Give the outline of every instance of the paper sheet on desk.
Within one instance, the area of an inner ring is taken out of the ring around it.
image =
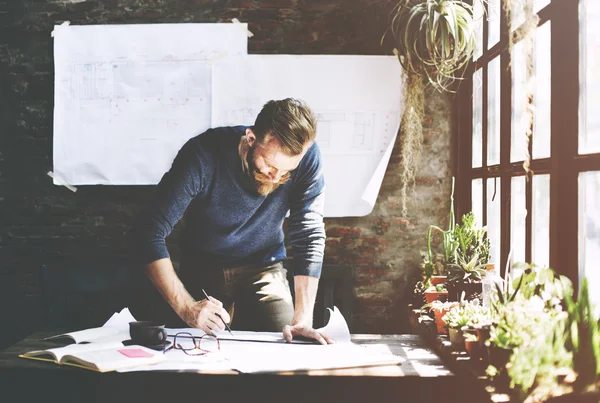
[[[323,345],[261,343],[243,342],[232,342],[224,341],[221,348],[222,352],[231,363],[233,369],[243,373],[254,373],[300,371],[349,368],[383,365],[391,365],[400,364],[403,359],[390,353],[386,354],[371,348],[350,343]]]
[[[317,329],[319,332],[332,339],[337,343],[350,343],[350,334],[347,322],[337,307],[334,306],[333,310],[329,308],[330,314],[330,318],[326,326]],[[232,336],[227,330],[215,333],[220,340],[255,342],[286,343],[281,332],[259,332],[234,330]],[[201,336],[206,333],[200,329],[190,328],[170,328],[166,330],[170,336],[182,332],[187,332],[195,336]],[[292,344],[315,344],[314,342],[303,340],[294,340]]]
[[[220,352],[199,357],[186,356],[182,351],[172,350],[166,353],[167,361],[156,365],[131,369],[125,371],[169,370],[180,371],[202,371],[215,372],[229,370],[250,373],[315,370],[349,368],[380,365],[392,365],[401,363],[403,359],[390,353],[383,352],[375,346],[361,346],[351,343],[349,330],[346,321],[338,308],[334,306],[326,326],[317,330],[336,341],[336,344],[326,346],[313,343],[302,342],[286,343],[280,332],[256,332],[233,330],[233,337],[227,332],[220,332],[218,336],[221,344]],[[168,334],[173,335],[179,332],[187,332],[195,336],[201,336],[205,333],[199,329],[185,329],[168,329]],[[192,341],[183,339],[181,343],[191,345]]]

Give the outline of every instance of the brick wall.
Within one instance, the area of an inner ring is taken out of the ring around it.
[[[364,0],[343,1],[339,0],[188,0],[64,0],[8,0],[0,4],[0,317],[14,329],[14,334],[2,337],[15,338],[33,329],[40,316],[40,287],[38,272],[40,264],[60,260],[121,258],[127,256],[124,238],[133,217],[153,189],[148,186],[81,186],[76,194],[54,185],[46,174],[52,167],[53,65],[51,32],[53,25],[68,20],[73,24],[163,23],[174,22],[226,22],[235,17],[247,23],[255,36],[249,40],[249,53],[328,54],[390,54],[378,45],[387,20],[388,10],[380,3]],[[353,265],[356,271],[355,332],[397,332],[407,329],[403,299],[416,272],[427,225],[431,223],[445,224],[451,175],[451,105],[448,97],[429,91],[426,96],[425,153],[418,174],[416,192],[409,200],[409,220],[400,219],[399,148],[396,144],[374,212],[366,217],[327,220],[327,262]]]

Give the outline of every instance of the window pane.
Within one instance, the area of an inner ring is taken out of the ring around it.
[[[526,178],[522,176],[511,178],[511,237],[512,263],[521,262],[525,262],[526,256],[526,228],[525,224],[526,212]]]
[[[524,46],[522,40],[513,46],[512,53],[511,69],[512,71],[512,107],[511,130],[511,149],[510,162],[523,161],[526,156],[526,134],[525,107],[526,103],[525,84],[526,75]]]
[[[579,147],[579,153],[584,154],[600,152],[600,76],[598,72],[600,68],[600,25],[598,21],[600,17],[600,2],[596,0],[582,0],[580,9],[582,13],[580,17],[580,118]]]
[[[482,178],[472,179],[472,201],[471,199],[472,207],[472,211],[475,217],[476,222],[481,226],[483,225],[483,195]]]
[[[535,0],[534,5],[534,11],[537,12],[538,12],[543,8],[549,4],[550,4],[550,0]]]
[[[532,219],[532,262],[540,266],[549,266],[549,244],[550,198],[550,175],[546,174],[544,175],[534,175],[532,184],[533,188]]]
[[[500,58],[496,57],[489,63],[488,72],[488,124],[487,137],[488,143],[487,150],[488,154],[487,163],[488,165],[496,165],[500,163]]]
[[[535,94],[533,98],[535,106],[535,116],[533,128],[533,159],[550,157],[550,22],[548,22],[537,29],[537,33],[535,43]]]
[[[472,151],[472,167],[482,167],[482,149],[483,151],[482,142],[482,70],[480,69],[473,74],[473,120],[472,124],[473,128]]]
[[[582,281],[583,276],[587,277],[590,287],[590,296],[598,308],[600,304],[600,270],[597,268],[600,261],[600,210],[598,207],[600,204],[600,171],[586,172],[579,174],[579,257],[580,279]]]
[[[502,11],[500,5],[500,0],[487,0],[488,8],[488,49],[492,48],[499,41],[500,37],[500,20]],[[479,0],[475,0],[476,2]]]
[[[500,242],[501,238],[500,227],[501,222],[500,218],[501,208],[500,199],[501,201],[500,184],[500,178],[487,178],[487,198],[486,202],[487,208],[487,229],[491,247],[491,262],[495,264],[497,268],[500,267]]]
[[[473,17],[475,25],[475,44],[476,44],[474,52],[473,59],[476,60],[482,55],[483,51],[483,23],[485,20],[485,14],[483,6],[481,1],[476,0],[473,5]]]
[[[524,23],[525,19],[523,7],[523,3],[520,1],[514,1],[513,3],[512,1],[511,16],[511,30],[514,30]]]

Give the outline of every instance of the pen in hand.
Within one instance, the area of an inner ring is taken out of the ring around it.
[[[217,314],[223,323],[226,327],[229,333],[233,336],[233,334],[229,326],[223,319],[220,315]],[[202,289],[203,292],[206,297],[206,299],[210,301],[210,298],[204,289]]]

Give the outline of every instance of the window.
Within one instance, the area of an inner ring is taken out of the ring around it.
[[[509,38],[525,24],[524,10],[515,10],[509,19],[503,11],[504,0],[475,1],[474,8],[477,21],[477,49],[473,62],[459,91],[457,149],[457,215],[461,216],[472,209],[478,221],[487,226],[492,248],[492,260],[504,271],[511,251],[511,262],[524,261],[550,266],[579,284],[583,276],[587,276],[596,303],[600,304],[600,138],[600,75],[596,74],[600,69],[600,2],[595,0],[568,2],[556,0],[531,0],[539,19],[532,53],[533,69],[527,69],[527,44],[521,40],[509,48]],[[531,174],[526,175],[523,164],[529,155]],[[530,109],[534,111],[533,123],[528,118]],[[528,130],[533,134],[529,140],[525,137]],[[527,88],[531,88],[531,99],[527,95]]]

